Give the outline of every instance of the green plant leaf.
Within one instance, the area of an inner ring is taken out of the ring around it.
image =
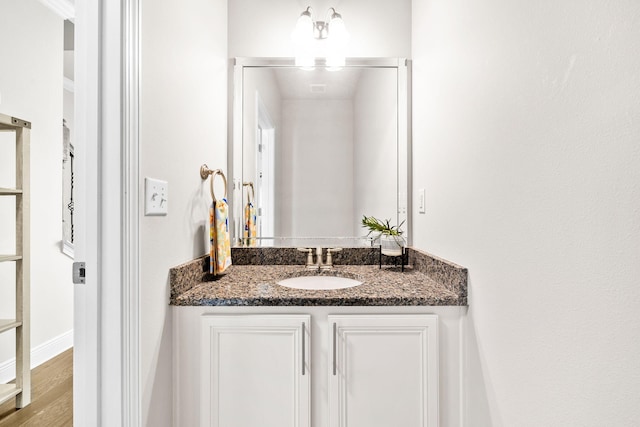
[[[390,219],[383,220],[384,222],[372,216],[363,215],[362,222],[362,227],[369,229],[367,236],[377,232],[378,236],[384,234],[398,236],[402,235],[403,231],[399,228],[404,224],[404,220],[399,226],[391,226]]]

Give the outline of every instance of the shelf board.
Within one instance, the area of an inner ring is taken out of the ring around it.
[[[4,255],[0,254],[0,262],[3,262],[21,260],[23,256],[19,255]]]
[[[15,384],[0,384],[0,404],[6,402],[12,398],[18,395],[23,390],[17,388]]]
[[[21,326],[21,322],[17,321],[14,319],[0,319],[0,333],[13,329],[17,327]]]
[[[0,195],[18,195],[23,193],[24,192],[20,189],[10,188],[6,188],[0,187]]]

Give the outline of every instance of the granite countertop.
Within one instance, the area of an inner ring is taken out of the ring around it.
[[[171,305],[182,306],[307,306],[311,305],[326,306],[455,306],[466,305],[466,269],[456,265],[420,252],[413,251],[409,257],[412,266],[405,268],[403,273],[399,267],[384,264],[381,269],[378,264],[337,265],[332,269],[318,274],[342,276],[356,279],[364,283],[352,288],[332,290],[312,290],[294,289],[281,286],[276,282],[290,277],[313,274],[304,267],[304,262],[295,265],[281,264],[287,260],[279,259],[278,264],[261,264],[253,260],[246,260],[240,255],[234,257],[234,264],[222,275],[215,277],[202,273],[203,258],[170,269]]]

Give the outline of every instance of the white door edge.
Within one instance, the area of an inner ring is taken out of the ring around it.
[[[100,400],[99,389],[99,310],[98,281],[98,204],[97,200],[98,178],[97,174],[99,129],[99,82],[100,22],[101,18],[100,5],[95,2],[79,2],[76,9],[75,38],[76,65],[75,78],[76,133],[78,141],[75,148],[77,175],[75,206],[76,224],[75,259],[84,261],[87,266],[85,284],[74,284],[74,345],[73,390],[74,395],[73,416],[75,425],[99,425]]]
[[[85,143],[78,147],[78,243],[76,247],[76,260],[86,262],[86,283],[74,285],[74,424],[98,426],[118,425],[131,426],[140,425],[139,365],[138,248],[138,122],[139,0],[126,0],[122,2],[79,2],[76,6],[76,75],[77,137]]]

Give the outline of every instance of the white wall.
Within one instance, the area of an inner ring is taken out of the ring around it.
[[[282,145],[281,158],[277,161],[283,178],[277,197],[281,201],[281,236],[333,237],[354,236],[353,187],[353,100],[300,100],[284,99],[282,105]]]
[[[144,1],[141,6],[142,16],[140,135],[141,143],[141,194],[143,194],[144,176],[167,180],[169,184],[168,216],[141,217],[141,260],[140,264],[141,286],[141,383],[143,424],[150,426],[171,426],[172,378],[172,364],[171,317],[168,302],[168,268],[203,255],[207,250],[209,185],[199,178],[199,166],[205,162],[209,167],[226,169],[227,103],[227,80],[226,1],[192,0],[177,2],[166,0]]]
[[[468,319],[468,426],[631,426],[640,424],[640,317],[637,312],[640,301],[640,99],[640,2],[539,2],[484,0],[478,2],[413,0],[413,153],[413,189],[427,188],[427,215],[414,214],[414,245],[468,267],[470,276],[470,309]]]
[[[36,0],[13,0],[0,2],[0,40],[7,41],[0,63],[0,113],[32,121],[31,143],[31,344],[33,349],[71,331],[73,327],[73,286],[71,282],[71,259],[61,253],[62,221],[62,126],[63,96],[62,84],[63,74],[63,20]],[[15,263],[1,263],[0,268],[0,318],[12,318],[15,314]],[[15,250],[15,200],[4,197],[0,202],[0,253]],[[0,138],[0,186],[15,185],[15,149],[6,150],[16,142],[14,136],[3,133]],[[0,365],[14,357],[15,337],[13,332],[0,334]]]
[[[398,148],[397,70],[388,68],[363,70],[354,97],[354,150],[353,159],[354,205],[355,235],[363,235],[367,231],[361,228],[362,215],[373,216],[379,219],[390,219],[392,224],[397,225],[398,177]]]

